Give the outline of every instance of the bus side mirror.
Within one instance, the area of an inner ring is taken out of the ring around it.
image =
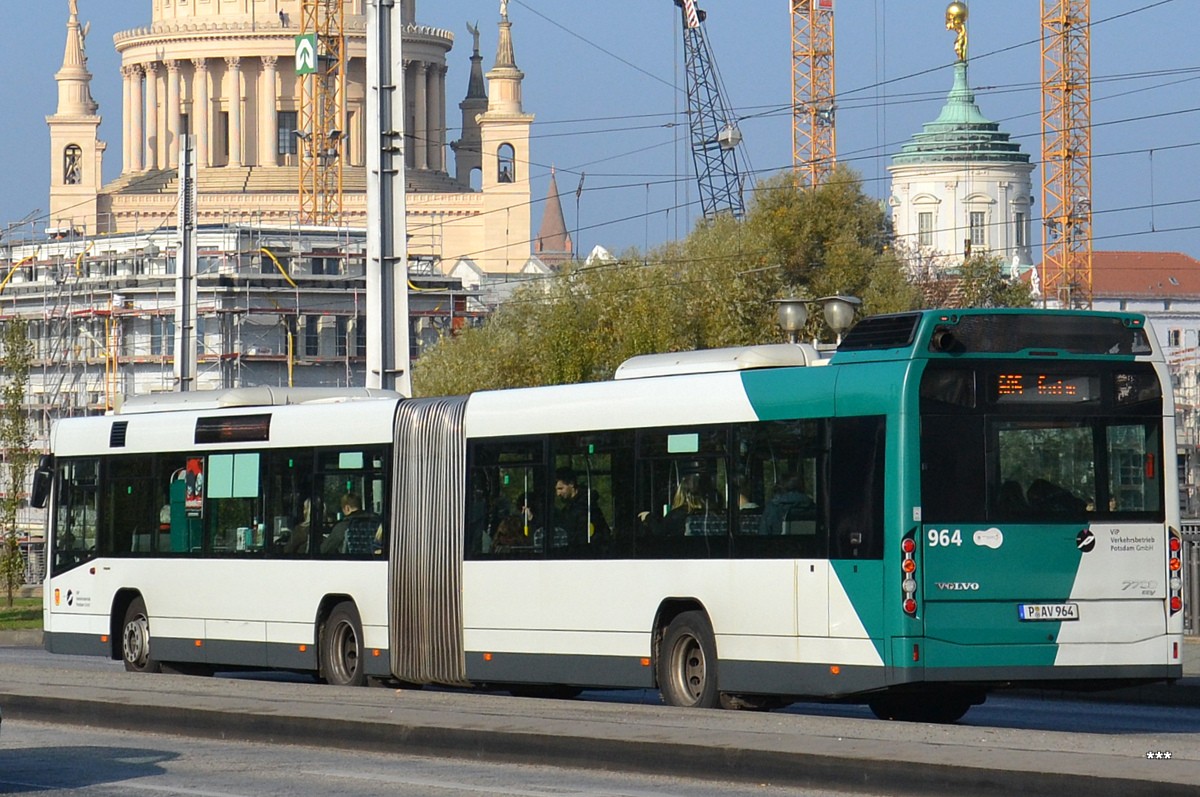
[[[30,499],[30,505],[40,509],[46,506],[49,496],[54,474],[54,460],[53,455],[41,455],[34,473]]]

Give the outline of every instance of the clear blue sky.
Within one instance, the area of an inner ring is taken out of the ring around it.
[[[686,141],[685,104],[678,14],[671,0],[509,0],[518,65],[525,73],[525,106],[537,116],[533,140],[534,219],[539,221],[549,168],[557,165],[566,215],[581,251],[600,243],[617,252],[687,234],[699,211]],[[1180,250],[1200,258],[1200,102],[1200,3],[1190,0],[1096,0],[1092,3],[1094,231],[1097,249]],[[838,155],[861,173],[871,194],[886,196],[888,159],[920,125],[936,116],[952,81],[953,35],[943,28],[944,0],[837,0]],[[7,112],[0,138],[4,190],[0,194],[0,225],[47,207],[49,160],[45,117],[56,109],[54,74],[62,62],[66,0],[3,1],[6,23],[0,31],[0,101]],[[699,0],[708,13],[707,32],[731,103],[742,117],[749,164],[761,176],[791,165],[789,0]],[[974,0],[970,3],[971,81],[984,114],[1001,124],[1037,162],[1040,155],[1039,1],[1035,0]],[[92,22],[88,45],[94,95],[102,107],[101,138],[107,142],[105,181],[119,173],[121,86],[112,33],[149,23],[151,0],[79,0],[82,19]],[[457,103],[465,93],[470,43],[465,22],[481,22],[486,67],[494,57],[499,0],[417,0],[420,22],[452,30],[457,39],[448,74],[451,127],[459,122]],[[587,172],[581,200],[573,195],[581,172]]]

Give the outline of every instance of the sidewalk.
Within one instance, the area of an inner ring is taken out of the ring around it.
[[[302,684],[72,670],[0,663],[0,700],[6,720],[54,722],[192,736],[541,765],[610,769],[801,787],[813,790],[857,790],[900,795],[1053,796],[1086,792],[1090,797],[1165,797],[1193,795],[1200,780],[1200,729],[1185,729],[1166,738],[1156,732],[1134,732],[1115,736],[998,727],[983,729],[800,714],[689,710],[661,706],[532,699],[439,690],[354,689]],[[1155,761],[1149,751],[1172,751],[1172,761]]]

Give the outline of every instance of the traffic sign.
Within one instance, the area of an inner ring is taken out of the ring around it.
[[[317,34],[312,34],[295,36],[295,62],[297,75],[307,75],[317,73]]]

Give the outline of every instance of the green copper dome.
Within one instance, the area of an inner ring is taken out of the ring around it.
[[[1019,144],[1010,141],[1010,134],[999,131],[999,125],[983,116],[968,85],[966,61],[955,64],[954,84],[938,118],[923,125],[923,131],[914,135],[911,141],[903,146],[899,154],[893,156],[893,165],[949,164],[968,163],[1029,163],[1029,155],[1021,152]]]

